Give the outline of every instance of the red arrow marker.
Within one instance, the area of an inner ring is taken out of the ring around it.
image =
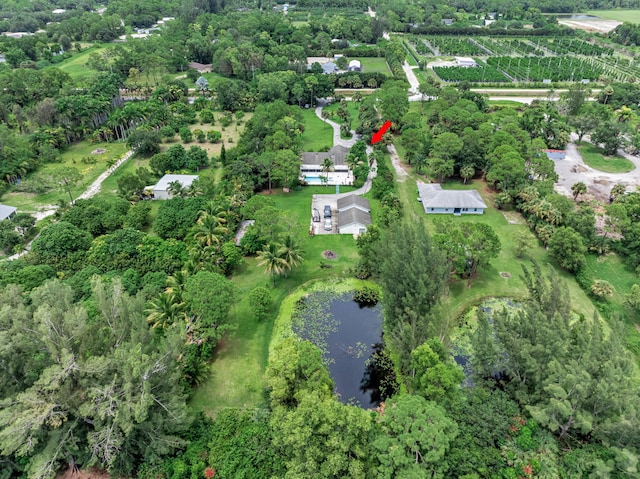
[[[388,131],[392,124],[391,122],[387,120],[380,129],[380,130],[373,134],[371,142],[371,144],[374,144],[380,141],[385,133]]]

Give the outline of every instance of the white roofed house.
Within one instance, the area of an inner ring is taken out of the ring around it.
[[[160,199],[164,200],[172,198],[171,187],[172,184],[177,182],[184,189],[189,188],[193,182],[199,178],[198,175],[187,175],[167,174],[160,179],[157,184],[150,188],[152,190],[154,199]]]
[[[443,190],[440,184],[418,184],[419,196],[426,214],[452,214],[456,215],[467,214],[483,214],[487,207],[480,195],[476,190]]]
[[[0,204],[0,221],[7,219],[11,219],[16,213],[17,212],[17,208],[16,207]]]

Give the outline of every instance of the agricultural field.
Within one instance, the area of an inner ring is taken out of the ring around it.
[[[439,55],[472,56],[485,55],[488,53],[474,43],[470,38],[458,37],[432,36],[428,36],[423,38],[430,46],[434,54]]]
[[[561,57],[527,58],[505,57],[489,57],[486,62],[517,81],[530,81],[539,82],[548,79],[554,82],[561,81],[578,81],[585,79],[595,81],[604,74],[604,70],[600,63],[573,56],[565,56]]]
[[[612,48],[604,48],[598,45],[592,44],[576,38],[530,38],[527,40],[538,48],[544,48],[558,55],[565,55],[602,56],[612,56],[614,51]]]
[[[472,82],[509,82],[510,80],[496,68],[480,62],[478,67],[459,67],[455,66],[445,67],[434,67],[433,69],[438,76],[440,78],[444,81],[451,82],[467,81]]]

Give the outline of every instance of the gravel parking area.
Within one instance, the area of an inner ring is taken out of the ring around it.
[[[575,144],[572,142],[567,145],[566,152],[566,158],[562,160],[554,160],[555,165],[555,169],[559,176],[559,180],[556,184],[556,191],[562,194],[572,197],[571,187],[576,183],[582,181],[587,185],[588,193],[600,200],[608,202],[611,189],[615,184],[619,183],[625,185],[628,190],[634,190],[640,183],[640,158],[619,151],[620,154],[633,162],[636,167],[633,171],[626,173],[607,173],[592,169],[584,163],[577,149]]]

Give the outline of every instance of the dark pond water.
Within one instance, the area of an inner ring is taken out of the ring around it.
[[[328,366],[341,402],[348,403],[356,403],[365,408],[379,406],[381,399],[378,376],[366,365],[371,364],[375,346],[380,347],[382,331],[382,316],[380,307],[361,307],[353,300],[345,301],[337,300],[330,303],[330,312],[337,321],[336,329],[329,333],[327,340],[328,354],[331,359]]]
[[[601,18],[597,16],[590,15],[584,14],[558,14],[557,17],[560,20],[572,20],[576,21],[593,20],[601,20]]]
[[[304,306],[299,309],[298,318],[294,318],[293,329],[301,337],[309,340],[319,347],[335,384],[336,393],[340,401],[346,404],[355,404],[365,408],[377,407],[386,397],[385,391],[389,390],[389,396],[393,393],[388,386],[388,371],[383,367],[384,361],[380,361],[382,348],[382,309],[380,305],[373,307],[362,307],[348,295],[337,296],[323,292],[310,295],[303,301]]]

